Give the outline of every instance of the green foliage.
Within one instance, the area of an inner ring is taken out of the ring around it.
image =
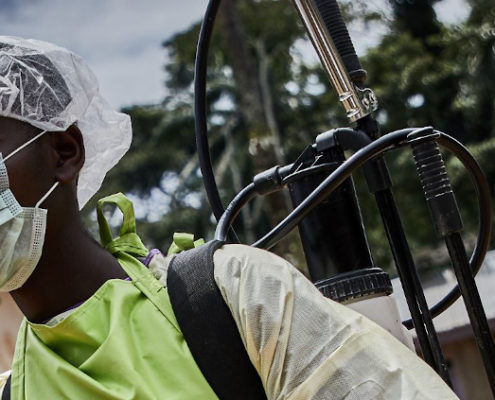
[[[380,108],[377,114],[385,133],[406,126],[421,126],[430,125],[453,136],[468,145],[482,167],[493,190],[495,179],[495,172],[490,161],[495,156],[494,141],[494,113],[495,99],[491,90],[487,90],[489,82],[493,82],[495,75],[493,40],[493,18],[485,21],[485,34],[480,35],[478,15],[482,6],[486,8],[480,15],[490,15],[494,6],[488,2],[482,4],[473,2],[472,14],[466,23],[458,27],[442,26],[438,33],[423,37],[414,36],[414,30],[397,31],[397,22],[392,33],[384,37],[379,45],[369,51],[363,62],[370,75],[368,83],[374,90],[380,102]],[[412,249],[421,255],[419,264],[427,269],[442,243],[435,236],[409,153],[405,151],[389,161],[389,167],[394,178],[396,199],[402,207],[402,215],[405,229],[408,235]],[[476,232],[478,217],[476,199],[470,180],[458,161],[448,157],[448,166],[466,227],[466,237],[470,243]],[[383,240],[383,234],[378,227],[379,221],[376,215],[367,221],[371,227],[370,240],[373,247],[382,252],[380,244]],[[368,202],[363,208],[372,207]]]
[[[495,182],[495,148],[494,121],[495,92],[490,89],[495,79],[495,6],[491,0],[468,0],[472,8],[469,18],[459,26],[443,26],[436,18],[431,0],[391,2],[393,19],[380,22],[388,26],[388,32],[375,47],[370,49],[362,60],[369,77],[367,83],[375,92],[381,105],[376,115],[385,133],[408,126],[432,125],[467,144],[484,169],[493,191]],[[195,149],[193,103],[194,60],[200,23],[166,40],[163,46],[170,59],[165,67],[167,95],[161,105],[137,106],[125,110],[133,119],[134,140],[131,150],[108,176],[101,195],[123,190],[136,201],[140,230],[146,244],[166,249],[171,244],[173,232],[186,231],[207,239],[212,237],[214,226],[203,190]],[[348,124],[322,68],[305,63],[301,53],[309,45],[291,2],[286,0],[243,0],[238,3],[248,51],[261,78],[262,65],[267,65],[269,99],[263,98],[264,113],[273,111],[283,147],[282,157],[292,163],[304,148],[321,132]],[[255,157],[275,151],[274,131],[252,132],[253,121],[249,121],[242,109],[243,89],[233,70],[232,56],[222,39],[230,33],[218,29],[213,36],[209,60],[208,93],[208,119],[212,157],[223,201],[226,205],[258,171]],[[387,157],[395,185],[394,191],[411,245],[422,267],[429,268],[440,244],[434,233],[410,152],[405,150]],[[366,191],[364,181],[358,173],[356,181],[372,250],[378,265],[387,268],[393,264],[374,199]],[[456,160],[447,156],[448,164],[466,225],[468,240],[475,233],[477,224],[476,202],[466,174]],[[249,241],[264,234],[273,222],[260,202],[254,202],[241,214],[236,228],[243,239]],[[343,11],[347,20],[372,28],[382,15],[370,9],[368,2],[358,1],[344,4]],[[293,234],[288,240],[291,260],[302,265],[300,245]]]

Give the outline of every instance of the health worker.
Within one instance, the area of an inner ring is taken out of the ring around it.
[[[83,60],[66,49],[45,42],[0,36],[0,291],[9,292],[25,317],[18,335],[12,369],[0,376],[0,393],[11,400],[157,400],[209,400],[218,398],[198,368],[177,323],[165,284],[170,258],[155,252],[148,262],[149,268],[137,259],[150,255],[137,234],[132,203],[121,194],[108,197],[98,203],[98,217],[103,245],[97,244],[84,226],[79,211],[98,190],[106,174],[129,149],[132,133],[131,122],[128,116],[112,110],[99,93],[97,79]],[[447,400],[458,399],[436,374],[415,354],[384,330],[359,314],[323,297],[303,275],[287,262],[271,253],[241,245],[226,245],[214,253],[215,281],[233,317],[248,356],[260,378],[268,400],[330,399],[335,400]],[[102,211],[107,203],[120,208],[124,216],[119,237],[113,238]]]

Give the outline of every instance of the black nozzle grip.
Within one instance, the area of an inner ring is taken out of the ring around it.
[[[313,0],[332,39],[344,64],[351,79],[355,83],[361,83],[365,81],[366,77],[366,72],[362,67],[353,45],[338,4],[336,0]]]
[[[438,235],[444,237],[463,230],[463,224],[456,200],[446,169],[445,164],[438,145],[435,141],[426,141],[422,143],[411,144],[416,167],[433,221]],[[409,140],[414,140],[433,133],[433,129],[429,129],[411,133],[408,137]]]

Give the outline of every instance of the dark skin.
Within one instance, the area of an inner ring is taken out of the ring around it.
[[[6,162],[12,192],[22,207],[33,207],[58,180],[59,185],[56,189],[40,207],[48,210],[46,237],[41,258],[33,273],[22,287],[10,293],[25,316],[32,322],[41,323],[63,312],[77,303],[87,300],[109,279],[121,279],[128,277],[115,258],[92,239],[83,223],[79,212],[76,187],[77,177],[84,163],[84,146],[81,132],[74,124],[67,131],[46,133]],[[26,123],[0,116],[0,151],[4,157],[41,132]]]

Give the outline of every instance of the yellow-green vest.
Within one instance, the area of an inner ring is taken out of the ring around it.
[[[24,320],[19,333],[13,364],[12,400],[55,400],[59,399],[82,400],[168,400],[217,399],[195,362],[180,330],[172,309],[167,291],[135,257],[144,255],[148,252],[136,234],[132,203],[120,194],[101,200],[98,206],[98,216],[103,246],[112,252],[132,281],[114,280],[107,281],[94,295],[55,326],[36,324]],[[124,213],[124,220],[118,239],[113,239],[106,221],[103,216],[103,204],[115,203]]]

